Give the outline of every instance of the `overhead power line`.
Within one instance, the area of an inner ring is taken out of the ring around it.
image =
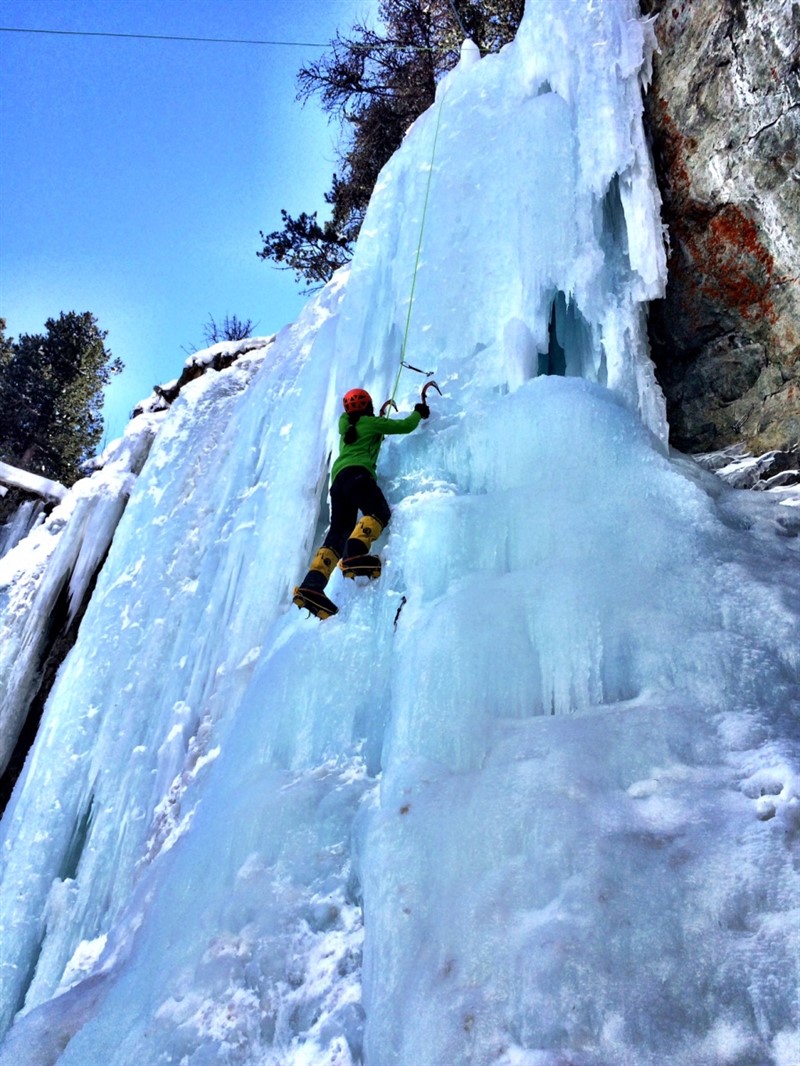
[[[320,42],[259,39],[241,39],[172,35],[115,32],[105,31],[88,31],[11,27],[0,27],[0,32],[5,33],[34,34],[65,36],[116,38],[129,39],[228,44],[269,46],[276,47],[311,47],[326,48],[329,44]]]
[[[79,37],[127,39],[139,40],[248,45],[282,47],[329,48],[332,42],[294,41],[263,39],[244,39],[134,33],[103,31],[86,31],[12,27],[0,27],[0,33],[32,34]],[[431,47],[411,44],[396,46],[401,51],[432,51]],[[360,48],[368,50],[381,48],[380,44],[374,45],[360,45]]]
[[[71,30],[44,28],[0,27],[0,33],[32,34],[58,36],[164,41],[283,47],[328,48],[332,42],[279,40],[269,39],[226,38],[180,35],[153,34],[105,31]],[[397,46],[401,51],[431,51],[430,46],[414,45]],[[456,20],[463,34],[467,36],[463,23],[452,1],[449,2]],[[370,49],[368,44],[359,47]],[[379,48],[380,44],[371,47]]]

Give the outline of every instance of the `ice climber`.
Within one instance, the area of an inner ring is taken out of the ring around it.
[[[375,415],[371,397],[364,389],[356,388],[347,392],[343,398],[344,411],[339,418],[340,450],[331,472],[331,522],[323,543],[311,561],[309,571],[295,591],[293,602],[323,619],[337,612],[338,608],[323,593],[337,562],[346,577],[365,575],[372,578],[379,576],[382,565],[378,556],[370,554],[369,549],[389,522],[390,508],[376,480],[376,465],[381,444],[385,435],[410,433],[430,414],[429,407],[424,401],[415,405],[414,411],[404,418],[393,419]]]

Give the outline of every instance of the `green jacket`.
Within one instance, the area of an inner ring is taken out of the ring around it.
[[[385,435],[410,433],[420,424],[421,416],[416,410],[404,418],[392,419],[384,417],[363,415],[356,424],[358,438],[353,444],[344,443],[344,435],[351,424],[347,413],[342,413],[339,420],[340,452],[331,470],[331,482],[345,468],[353,466],[365,467],[374,478],[376,474],[376,466],[381,443]]]

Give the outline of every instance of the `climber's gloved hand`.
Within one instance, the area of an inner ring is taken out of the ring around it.
[[[420,414],[423,419],[427,419],[430,414],[430,409],[428,405],[423,402],[415,404],[414,410]]]

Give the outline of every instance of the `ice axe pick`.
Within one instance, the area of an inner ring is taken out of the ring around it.
[[[435,381],[428,381],[423,387],[421,391],[421,397],[422,403],[427,405],[427,394],[429,389],[434,388],[441,397],[442,395],[441,389]]]

